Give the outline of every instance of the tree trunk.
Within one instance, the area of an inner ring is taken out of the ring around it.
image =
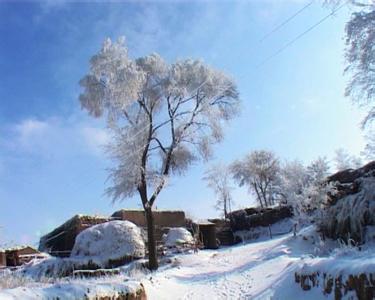
[[[150,208],[145,209],[147,225],[148,241],[148,250],[149,264],[149,268],[150,270],[154,270],[158,269],[157,253],[155,237],[155,231],[154,220],[152,211],[152,207],[148,207]]]
[[[225,197],[224,202],[224,219],[226,220],[228,215],[227,210],[227,200]]]
[[[252,184],[254,189],[256,192],[258,200],[260,204],[261,208],[263,208],[263,205],[262,198],[258,190],[257,185],[258,184],[254,183]]]

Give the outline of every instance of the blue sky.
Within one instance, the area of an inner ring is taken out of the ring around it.
[[[259,67],[262,61],[328,13],[317,1],[281,29],[260,43],[263,36],[306,4],[304,1],[224,1],[192,1],[121,2],[88,4],[58,1],[38,2],[0,2],[0,177],[0,242],[27,243],[35,244],[40,236],[77,213],[108,215],[121,207],[140,207],[137,197],[113,205],[103,194],[109,161],[103,153],[102,146],[107,140],[104,121],[91,119],[80,108],[78,97],[80,91],[78,82],[88,69],[88,60],[98,50],[106,37],[116,38],[125,35],[131,56],[136,57],[156,52],[170,61],[187,57],[200,58],[212,65],[231,74],[237,82],[243,103],[241,115],[227,128],[225,141],[216,147],[213,162],[221,160],[229,162],[254,149],[273,149],[282,159],[297,159],[307,162],[321,155],[332,158],[335,149],[342,147],[357,155],[365,146],[359,126],[362,114],[343,94],[347,78],[343,76],[344,25],[350,13],[346,7],[281,53]],[[160,196],[156,207],[183,209],[193,216],[199,218],[217,216],[214,207],[214,196],[201,180],[207,164],[202,163],[192,167],[186,176],[173,179],[170,185]],[[245,190],[237,188],[234,193],[237,207],[249,205],[253,202]]]

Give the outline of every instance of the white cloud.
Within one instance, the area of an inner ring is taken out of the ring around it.
[[[15,125],[14,126],[14,130],[18,139],[18,141],[22,144],[26,144],[31,140],[37,136],[41,135],[47,131],[49,126],[47,122],[41,121],[34,119],[26,119]]]
[[[42,120],[35,118],[27,118],[15,124],[10,124],[7,129],[3,134],[4,138],[0,143],[2,147],[2,152],[8,155],[21,157],[29,155],[40,156],[47,158],[57,158],[55,157],[65,158],[78,155],[92,155],[102,157],[104,153],[102,147],[110,140],[107,131],[100,126],[104,125],[95,120],[92,120],[79,114],[73,115],[69,118],[65,118],[55,117]]]
[[[93,153],[97,153],[98,154],[102,153],[103,146],[105,146],[109,141],[109,135],[107,131],[103,129],[99,128],[91,127],[84,127],[81,129],[81,133],[86,143]]]

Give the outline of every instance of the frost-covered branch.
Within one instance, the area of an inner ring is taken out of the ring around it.
[[[153,54],[133,60],[128,55],[128,51],[123,40],[114,43],[108,39],[98,53],[90,60],[90,71],[80,82],[83,89],[80,99],[82,107],[95,117],[106,116],[114,138],[107,150],[117,166],[110,170],[110,178],[113,184],[107,191],[115,201],[131,196],[137,191],[141,195],[143,206],[151,207],[172,173],[183,173],[196,159],[209,157],[212,145],[222,139],[222,127],[225,121],[229,120],[237,114],[239,101],[237,89],[232,79],[225,74],[206,65],[202,61],[187,59],[168,64],[157,54]]]

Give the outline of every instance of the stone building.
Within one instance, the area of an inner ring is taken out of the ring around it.
[[[82,231],[94,225],[99,224],[106,222],[110,220],[110,218],[84,215],[76,215],[49,233],[41,237],[39,245],[39,250],[46,252],[54,256],[64,257],[69,256],[72,249],[74,245],[76,236]]]

